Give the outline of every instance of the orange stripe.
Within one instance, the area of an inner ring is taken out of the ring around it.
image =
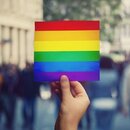
[[[94,40],[99,40],[99,33],[101,32],[97,31],[36,31],[35,34],[35,41],[79,41]]]

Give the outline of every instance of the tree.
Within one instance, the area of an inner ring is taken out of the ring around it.
[[[114,34],[114,30],[115,28],[121,20],[120,10],[121,0],[44,0],[44,19],[47,20],[59,20],[63,19],[80,20],[97,20],[97,19],[101,21],[101,40],[106,41],[108,41],[112,43]]]

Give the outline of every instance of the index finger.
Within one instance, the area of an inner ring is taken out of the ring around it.
[[[77,95],[87,95],[85,90],[81,84],[82,83],[80,83],[77,81],[72,81],[70,82],[71,86],[76,94]]]

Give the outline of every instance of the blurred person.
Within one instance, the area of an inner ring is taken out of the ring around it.
[[[122,102],[121,97],[122,99],[121,91],[121,87],[122,81],[121,83],[123,75],[123,74],[125,63],[126,62],[118,62],[117,64],[116,62],[116,67],[118,71],[118,81],[119,81],[117,86],[117,90],[118,96],[117,94],[118,105],[118,109],[119,111],[122,110]]]
[[[23,127],[26,128],[30,128],[28,129],[32,130],[34,126],[32,125],[34,125],[35,113],[36,97],[38,93],[38,87],[36,83],[34,83],[33,72],[33,68],[31,64],[27,62],[26,64],[26,68],[21,72],[20,77],[20,82],[21,88],[23,99],[23,106],[22,110],[23,120]]]
[[[87,127],[87,130],[90,130],[91,128],[91,104],[88,108],[86,113],[85,116],[87,124],[86,123]],[[89,82],[86,82],[82,84],[84,86],[85,90],[86,91],[88,95],[90,100],[91,100],[91,85],[90,87]]]
[[[125,69],[124,71],[122,83],[122,97],[123,111],[124,115],[127,116],[129,115],[130,117],[130,62]]]
[[[1,90],[3,82],[3,80],[2,69],[0,65],[0,90]]]
[[[53,90],[58,94],[61,101],[60,107],[57,119],[55,125],[55,130],[76,130],[78,129],[78,125],[81,118],[84,114],[85,113],[87,108],[88,108],[90,102],[85,90],[84,89],[82,85],[77,81],[69,81],[68,77],[63,75],[60,80],[60,82],[53,82],[51,85]]]
[[[2,72],[2,69],[0,65],[0,120],[1,122],[2,109],[3,108],[2,105],[1,92],[3,85],[4,80]]]
[[[7,81],[8,88],[9,94],[8,92],[9,96],[8,94],[9,98],[9,126],[13,125],[14,121],[15,114],[16,102],[16,95],[15,91],[18,85],[19,79],[17,69],[18,68],[14,65],[10,64],[7,72],[8,77],[6,83]]]
[[[3,77],[2,70],[1,66],[0,65],[0,93],[3,85],[4,79]]]
[[[2,71],[3,73],[3,79],[4,79],[1,91],[1,97],[2,107],[2,111],[5,115],[6,119],[6,126],[8,129],[12,129],[13,127],[13,125],[15,113],[16,97],[14,92],[18,82],[18,79],[15,67],[14,65],[9,64],[7,65],[3,65]]]
[[[96,128],[99,130],[110,130],[112,126],[112,122],[114,115],[115,112],[117,107],[117,99],[116,101],[117,95],[117,86],[119,81],[118,80],[118,73],[115,67],[114,68],[114,63],[112,59],[108,57],[104,56],[102,56],[100,60],[100,81],[96,81],[92,83],[90,83],[90,99],[92,103],[91,104],[91,108],[92,112],[94,115],[96,124]]]

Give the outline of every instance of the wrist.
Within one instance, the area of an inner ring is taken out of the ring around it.
[[[56,130],[77,130],[79,122],[74,120],[70,117],[68,116],[64,116],[61,114],[59,114],[56,122],[55,129]]]

